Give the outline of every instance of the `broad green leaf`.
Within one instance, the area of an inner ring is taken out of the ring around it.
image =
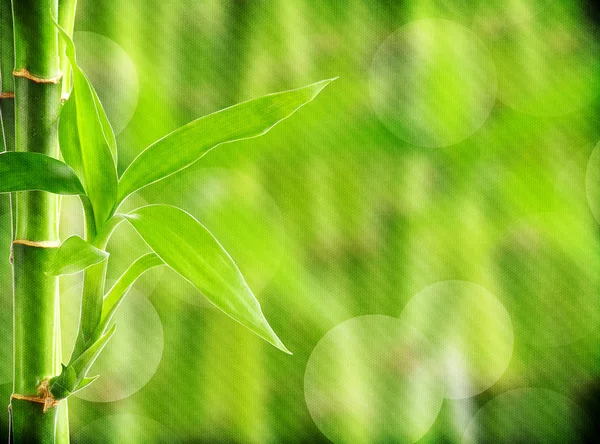
[[[150,146],[134,159],[119,181],[119,202],[135,191],[188,167],[209,151],[220,144],[257,137],[266,133],[279,122],[290,116],[301,107],[314,99],[333,79],[318,82],[298,89],[272,94],[236,105],[195,120],[167,135]]]
[[[149,253],[136,260],[116,282],[104,297],[102,309],[101,321],[96,333],[99,337],[103,333],[117,309],[129,290],[140,276],[148,270],[157,266],[164,265],[164,262],[154,253]]]
[[[233,260],[208,230],[190,215],[181,209],[165,205],[150,205],[138,209],[124,216],[161,260],[193,284],[208,300],[225,313],[273,345],[285,352],[289,352],[268,324],[261,310],[260,306]]]
[[[50,390],[55,399],[63,399],[92,382],[89,380],[94,378],[89,378],[87,384],[86,377],[91,367],[116,330],[114,324],[109,331],[101,337],[81,354],[75,361],[67,366],[63,365],[61,374],[51,379],[49,384]]]
[[[59,28],[60,33],[66,44],[66,53],[71,63],[73,74],[73,91],[62,109],[59,127],[60,148],[65,160],[76,172],[81,180],[92,205],[96,226],[101,227],[112,214],[116,202],[117,192],[117,174],[115,164],[115,157],[112,152],[115,148],[114,135],[95,92],[88,78],[76,64],[74,45],[69,37]]]
[[[106,259],[109,254],[105,251],[99,249],[77,236],[71,236],[63,242],[57,251],[46,273],[52,276],[68,275],[79,272]]]
[[[5,152],[0,155],[0,193],[34,190],[45,191],[57,194],[71,195],[84,193],[83,187],[74,170],[68,165],[58,160],[40,153],[20,152]]]

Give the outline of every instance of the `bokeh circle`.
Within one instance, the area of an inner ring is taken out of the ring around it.
[[[318,428],[335,444],[356,444],[378,442],[416,442],[428,431],[435,421],[442,405],[445,386],[436,373],[435,365],[429,360],[428,345],[424,337],[395,318],[381,315],[367,315],[348,320],[336,326],[321,339],[313,351],[307,364],[304,382],[305,398],[310,414]]]
[[[122,47],[109,38],[93,32],[77,31],[74,35],[74,41],[77,47],[77,62],[89,78],[98,94],[115,134],[120,133],[127,125],[133,116],[137,107],[139,94],[139,82],[136,67],[132,60]]]
[[[459,399],[471,397],[484,391],[497,382],[507,369],[513,353],[514,338],[511,320],[505,308],[496,297],[482,286],[470,282],[454,280],[438,282],[427,287],[418,293],[410,300],[401,313],[400,319],[423,334],[431,343],[434,356],[443,373],[442,376],[446,384],[446,398]]]
[[[153,305],[145,296],[134,289],[131,289],[120,306],[115,316],[116,332],[90,370],[90,376],[101,375],[94,383],[74,395],[82,399],[95,402],[111,402],[127,398],[143,388],[151,379],[157,370],[163,355],[164,339],[162,323]],[[72,349],[77,330],[81,292],[81,281],[61,292],[61,315],[63,347],[63,356],[68,357]]]
[[[441,147],[455,144],[467,138],[477,131],[488,118],[496,100],[497,82],[495,66],[490,53],[477,35],[463,26],[451,21],[442,19],[422,19],[407,24],[392,34],[380,45],[373,59],[369,78],[371,98],[375,113],[385,126],[399,138],[414,145],[426,147]]]

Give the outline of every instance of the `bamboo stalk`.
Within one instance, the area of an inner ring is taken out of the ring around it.
[[[57,333],[57,323],[59,319],[59,290],[57,278],[46,276],[44,272],[55,248],[52,244],[58,244],[58,218],[59,200],[57,196],[41,192],[23,192],[16,195],[15,242],[13,246],[14,363],[13,396],[11,400],[11,428],[13,443],[68,443],[68,433],[65,433],[66,417],[60,420],[61,427],[57,428],[59,408],[50,401],[43,392],[44,380],[57,374],[60,367],[60,337]],[[58,156],[57,124],[60,111],[61,91],[57,32],[50,15],[58,16],[58,0],[13,0],[13,16],[15,47],[14,83],[15,87],[15,151],[35,151],[54,157]],[[45,405],[34,400],[36,396],[47,401]]]

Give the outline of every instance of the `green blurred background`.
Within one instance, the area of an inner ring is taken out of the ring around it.
[[[151,272],[137,283],[118,318],[118,333],[95,368],[102,378],[69,404],[74,442],[289,443],[420,442],[424,443],[499,442],[597,442],[600,356],[600,149],[593,151],[600,138],[600,28],[596,3],[579,0],[341,0],[178,0],[79,0],[75,36],[80,62],[93,81],[118,134],[120,172],[146,145],[195,118],[249,98],[339,76],[317,99],[262,138],[219,147],[184,172],[145,189],[129,202],[131,206],[160,201],[182,206],[204,223],[237,261],[276,332],[294,354],[285,356],[210,306],[194,288],[167,270]],[[414,346],[405,366],[380,368],[376,363],[390,354],[389,331],[361,317],[341,342],[351,356],[333,353],[326,342],[314,349],[327,332],[346,321],[366,314],[409,319],[426,338],[427,346]],[[0,217],[1,296],[0,395],[7,400],[10,393],[11,331],[8,200],[3,196]],[[110,281],[147,248],[130,228],[121,226],[110,244]],[[360,424],[360,411],[338,409],[339,391],[331,399],[334,412],[329,418],[318,390],[335,382],[365,389],[366,399],[349,392],[352,407],[362,403],[371,416]],[[61,281],[65,348],[70,351],[78,315],[79,279],[71,276]],[[425,377],[407,378],[424,347],[434,349],[432,368],[444,374],[436,379],[467,382],[439,392]],[[63,237],[82,230],[77,199],[63,198]],[[414,423],[413,412],[428,409],[433,410]],[[412,402],[394,402],[395,389]]]

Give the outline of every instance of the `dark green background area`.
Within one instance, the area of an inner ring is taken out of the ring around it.
[[[505,48],[490,29],[510,27],[510,19],[527,13],[531,1],[515,1],[511,12],[505,1],[383,0],[239,0],[231,1],[79,0],[75,30],[105,35],[123,48],[138,70],[139,100],[131,122],[118,136],[120,173],[146,145],[197,117],[250,98],[339,76],[317,99],[262,138],[221,146],[185,172],[142,190],[139,202],[164,202],[185,207],[216,235],[241,267],[275,331],[294,354],[290,357],[269,346],[202,300],[202,295],[167,271],[143,278],[135,288],[152,302],[164,327],[164,352],[153,379],[133,395],[117,402],[98,403],[72,398],[69,404],[74,442],[329,443],[312,420],[304,400],[303,375],[311,352],[326,332],[347,319],[371,313],[398,317],[411,297],[433,282],[464,279],[485,286],[503,303],[512,319],[515,336],[514,355],[502,379],[472,400],[474,410],[505,391],[522,387],[546,388],[567,396],[597,422],[600,387],[600,316],[600,232],[592,211],[600,207],[600,160],[589,163],[599,174],[586,173],[591,153],[600,138],[598,89],[570,90],[571,75],[596,74],[583,58],[596,55],[594,44],[581,51],[566,49],[565,58],[541,63],[564,89],[554,89],[548,101],[514,107],[521,95],[511,60],[530,37],[515,31]],[[424,148],[406,143],[378,119],[370,99],[370,71],[376,51],[390,34],[411,21],[428,17],[449,19],[477,33],[493,55],[499,83],[498,98],[484,126],[462,142],[439,148]],[[529,18],[539,36],[563,38],[582,32],[600,46],[596,10],[583,1],[540,1]],[[8,199],[2,196],[0,219],[0,300],[0,374],[7,383],[10,373],[10,285]],[[421,443],[460,443],[465,426],[454,417],[458,401],[445,400],[436,422]],[[109,279],[115,279],[131,259],[146,248],[131,230],[125,229],[108,247],[113,254]],[[131,339],[129,350],[119,353],[125,361],[145,340],[144,323],[119,323],[117,335]],[[64,215],[64,229],[78,230],[76,210]],[[102,99],[121,87],[109,83],[97,86]],[[595,430],[587,428],[577,439],[594,442]],[[11,386],[0,385],[0,399],[9,399]],[[148,366],[143,358],[135,357],[132,366]]]

